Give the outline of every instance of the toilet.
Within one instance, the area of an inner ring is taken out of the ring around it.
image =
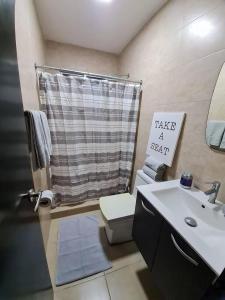
[[[137,186],[155,183],[155,181],[145,174],[142,170],[138,170],[136,176],[135,183],[132,195],[128,193],[113,195],[109,196],[101,197],[99,201],[100,203],[100,207],[105,223],[105,229],[108,240],[110,244],[126,242],[132,240],[132,228],[135,209],[137,190]]]

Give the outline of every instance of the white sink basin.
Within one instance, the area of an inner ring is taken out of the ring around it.
[[[143,195],[159,212],[197,252],[208,264],[215,272],[219,276],[225,267],[225,218],[222,210],[222,206],[220,203],[212,204],[207,201],[208,197],[202,192],[196,189],[186,190],[180,187],[179,180],[174,180],[165,182],[139,186],[138,189]],[[197,223],[197,227],[192,227],[185,222],[186,216],[194,219]]]
[[[195,231],[200,232],[206,234],[205,229],[212,229],[207,233],[211,235],[214,234],[225,234],[225,218],[221,211],[220,205],[209,205],[204,201],[200,201],[200,199],[194,195],[197,193],[195,191],[189,192],[179,187],[175,187],[167,189],[159,190],[152,193],[171,211],[171,213],[175,214],[177,218],[184,220],[186,216],[194,218],[197,222],[197,226],[200,227]],[[215,230],[220,232],[214,232]]]

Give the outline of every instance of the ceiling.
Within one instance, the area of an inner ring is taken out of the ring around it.
[[[63,43],[72,44],[88,48],[114,53],[119,54],[133,37],[135,36],[144,25],[163,5],[168,0],[35,0],[35,3],[39,19],[45,39]]]

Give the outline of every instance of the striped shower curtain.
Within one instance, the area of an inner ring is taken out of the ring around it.
[[[140,91],[140,86],[133,84],[94,79],[76,76],[69,76],[61,74],[42,73],[39,73],[39,89],[41,108],[47,115],[50,129],[53,147],[53,154],[51,160],[52,183],[53,189],[56,194],[56,200],[63,204],[74,203],[89,199],[94,199],[101,196],[125,192],[127,189],[131,173],[135,142]]]

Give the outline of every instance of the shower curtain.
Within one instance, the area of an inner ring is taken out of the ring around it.
[[[41,105],[41,109],[46,113],[48,119],[53,147],[53,154],[51,159],[52,186],[56,196],[56,200],[63,204],[74,203],[89,199],[94,199],[102,196],[125,192],[127,189],[131,173],[135,142],[139,104],[140,89],[140,85],[102,80],[95,79],[76,75],[50,74],[42,71],[38,76],[39,80],[39,92]]]

